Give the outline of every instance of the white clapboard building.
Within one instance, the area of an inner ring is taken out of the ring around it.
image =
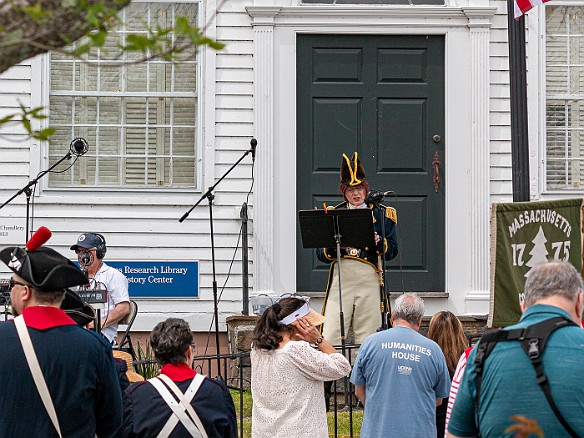
[[[10,198],[32,179],[64,157],[73,138],[86,138],[90,150],[76,161],[66,160],[40,179],[30,201],[31,229],[44,225],[54,232],[49,244],[72,258],[69,247],[84,230],[104,233],[108,246],[107,258],[161,278],[164,268],[199,261],[196,279],[156,296],[136,296],[140,280],[133,280],[130,291],[141,308],[134,330],[147,331],[167,316],[185,317],[197,333],[210,330],[213,313],[213,273],[208,199],[204,200],[182,224],[178,220],[250,147],[251,138],[258,139],[254,166],[249,153],[215,189],[212,209],[221,332],[225,330],[225,318],[242,313],[242,259],[240,234],[242,203],[249,203],[249,284],[252,291],[301,292],[320,300],[326,285],[327,268],[316,263],[312,250],[302,248],[297,211],[339,203],[338,172],[342,154],[359,151],[373,189],[396,192],[384,201],[397,208],[401,255],[389,264],[391,292],[418,291],[426,299],[428,315],[445,308],[459,315],[487,315],[489,303],[489,216],[491,203],[512,201],[512,180],[507,2],[500,0],[283,0],[135,1],[122,13],[124,26],[86,63],[55,52],[23,62],[0,75],[0,118],[19,111],[19,106],[46,108],[47,119],[33,122],[33,128],[55,127],[56,131],[50,142],[30,139],[18,123],[0,126],[0,203]],[[584,0],[555,0],[529,12],[526,21],[527,32],[530,187],[532,200],[582,196],[584,141]],[[157,60],[137,64],[117,62],[132,59],[115,48],[125,34],[157,22],[171,24],[177,15],[191,16],[210,36],[226,44],[225,50],[199,49],[188,62],[173,63]],[[0,242],[3,246],[24,243],[27,211],[26,195],[21,195],[0,210]],[[156,279],[145,294],[156,295]],[[10,275],[2,266],[0,276]]]

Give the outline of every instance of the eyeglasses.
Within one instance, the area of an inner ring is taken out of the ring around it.
[[[96,248],[88,249],[90,248],[86,248],[80,249],[79,248],[75,249],[75,251],[76,254],[80,254],[82,253],[96,251]]]
[[[24,287],[30,285],[20,282],[19,282],[11,278],[10,277],[9,284],[11,290],[15,285],[19,285]]]

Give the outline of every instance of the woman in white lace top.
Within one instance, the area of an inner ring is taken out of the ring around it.
[[[347,359],[337,351],[320,333],[316,327],[324,322],[324,317],[309,308],[308,303],[298,298],[283,298],[265,311],[260,318],[254,330],[254,342],[251,354],[251,385],[253,402],[252,419],[252,437],[257,438],[327,438],[328,434],[325,406],[323,382],[341,378],[349,374],[351,368]],[[316,344],[317,349],[313,348],[309,343]]]

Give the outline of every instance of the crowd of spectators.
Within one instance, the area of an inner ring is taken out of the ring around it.
[[[584,403],[584,391],[579,383],[584,379],[584,371],[580,365],[584,360],[584,332],[581,325],[584,287],[581,274],[569,263],[553,261],[536,266],[526,281],[522,320],[514,326],[503,329],[504,336],[484,338],[471,350],[459,319],[450,311],[437,312],[431,320],[427,337],[419,333],[425,311],[423,299],[412,293],[401,294],[392,309],[392,328],[369,335],[362,344],[353,366],[320,332],[324,317],[310,308],[309,302],[297,297],[282,298],[266,309],[255,326],[251,352],[252,436],[259,438],[297,437],[320,438],[329,437],[323,383],[349,377],[364,410],[361,437],[432,437],[510,436],[524,428],[549,436],[584,436],[584,420],[580,414]],[[193,334],[186,320],[170,318],[157,324],[150,335],[150,345],[161,368],[158,376],[147,380],[131,379],[125,361],[115,361],[109,341],[78,324],[61,308],[65,296],[76,301],[69,288],[87,283],[87,275],[68,259],[45,245],[34,249],[13,247],[0,250],[0,259],[11,269],[10,290],[15,319],[0,323],[1,352],[0,357],[0,437],[238,437],[234,402],[224,383],[193,371]]]

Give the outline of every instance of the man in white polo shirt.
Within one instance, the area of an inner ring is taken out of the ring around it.
[[[101,334],[113,345],[116,339],[118,327],[118,322],[128,315],[130,308],[127,278],[118,270],[105,264],[103,260],[107,251],[106,242],[103,235],[96,233],[84,233],[79,236],[76,244],[69,248],[75,251],[81,268],[87,272],[91,288],[103,289],[107,290],[107,299],[106,308],[101,313]]]

